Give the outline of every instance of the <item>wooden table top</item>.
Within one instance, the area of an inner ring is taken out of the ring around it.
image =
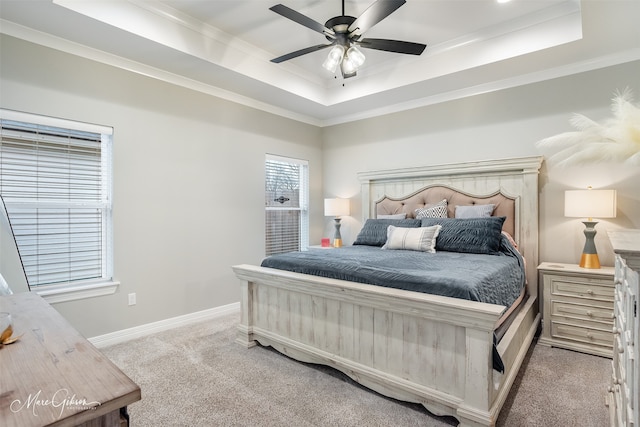
[[[0,348],[0,425],[5,427],[56,426],[74,426],[109,413],[141,399],[140,388],[96,348],[76,331],[55,309],[35,293],[29,292],[0,297],[0,312],[8,312],[12,315],[14,336],[23,334],[18,341]]]

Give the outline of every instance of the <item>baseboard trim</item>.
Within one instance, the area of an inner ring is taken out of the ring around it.
[[[209,309],[167,319],[138,326],[94,337],[87,339],[98,348],[102,348],[159,332],[205,320],[212,320],[230,314],[239,313],[240,309],[240,302],[234,303]]]

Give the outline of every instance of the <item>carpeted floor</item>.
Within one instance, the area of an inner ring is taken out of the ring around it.
[[[159,333],[102,349],[105,354],[141,387],[143,400],[129,406],[133,427],[202,426],[368,426],[456,426],[456,419],[433,416],[421,406],[389,399],[358,385],[339,372],[329,368],[297,362],[268,348],[260,347],[246,349],[234,342],[239,315],[229,315],[224,317]],[[604,404],[605,394],[610,376],[611,364],[609,359],[534,344],[530,350],[497,422],[497,426],[516,427],[524,426],[549,427],[562,426],[603,427],[609,424],[607,409]]]

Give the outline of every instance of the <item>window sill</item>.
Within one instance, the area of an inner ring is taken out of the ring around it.
[[[40,289],[35,289],[34,292],[43,297],[48,303],[57,303],[77,300],[114,294],[119,286],[120,282],[116,281],[109,281],[104,282],[68,285],[56,285],[51,287]]]

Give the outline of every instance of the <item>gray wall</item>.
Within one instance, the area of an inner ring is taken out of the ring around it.
[[[636,62],[563,78],[420,108],[401,113],[320,129],[144,77],[1,35],[0,40],[0,107],[112,126],[114,130],[114,176],[115,276],[122,283],[116,295],[56,304],[56,308],[86,336],[90,337],[239,301],[238,284],[229,267],[237,263],[258,263],[264,254],[263,167],[265,152],[310,160],[311,188],[311,244],[317,244],[322,236],[332,236],[332,221],[323,216],[323,197],[352,197],[352,215],[343,220],[342,237],[349,244],[359,231],[361,215],[357,172],[361,171],[509,157],[537,155],[533,142],[545,137],[572,130],[568,121],[574,111],[599,121],[610,117],[609,102],[614,90],[632,87],[640,98],[640,62]],[[541,261],[577,262],[584,240],[581,221],[563,217],[563,190],[589,186],[618,189],[618,218],[600,222],[596,239],[602,264],[612,264],[613,256],[604,230],[625,227],[640,228],[640,203],[639,168],[606,165],[562,170],[543,169],[540,182]],[[137,292],[138,305],[127,307],[127,293]]]
[[[321,135],[318,128],[269,114],[114,68],[2,35],[0,39],[0,75],[1,107],[114,127],[114,212],[115,278],[122,283],[115,295],[56,304],[56,308],[84,335],[90,337],[239,301],[239,284],[230,267],[240,263],[258,263],[264,255],[264,162],[266,153],[309,159],[311,190],[311,224],[311,239],[319,242],[323,218]],[[137,293],[137,306],[127,306],[127,293]]]
[[[610,106],[614,92],[628,87],[635,90],[637,106],[640,96],[640,61],[627,64],[476,96],[367,120],[330,127],[323,130],[324,188],[326,194],[341,193],[345,197],[353,197],[351,218],[343,219],[342,236],[346,243],[354,239],[361,224],[360,187],[356,174],[361,171],[397,168],[456,162],[540,155],[533,144],[537,141],[556,134],[575,130],[568,122],[573,113],[580,113],[601,123],[611,117]],[[602,265],[613,265],[613,252],[606,236],[606,229],[640,228],[640,167],[604,164],[560,169],[543,167],[540,179],[540,261],[578,263],[584,244],[583,225],[579,218],[564,218],[564,190],[588,187],[618,189],[618,217],[601,221],[597,227],[596,243]],[[325,225],[325,234],[329,234],[330,226]]]
[[[2,287],[9,284],[9,291],[13,293],[28,292],[29,290],[24,270],[15,240],[12,227],[2,201],[0,198],[0,295],[3,295],[3,291],[7,291]]]

